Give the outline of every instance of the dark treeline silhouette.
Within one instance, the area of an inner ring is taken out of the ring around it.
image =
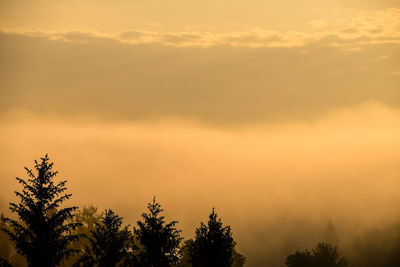
[[[163,215],[163,210],[155,197],[147,206],[147,211],[142,214],[141,219],[133,226],[124,224],[123,218],[110,209],[99,212],[95,206],[87,206],[80,209],[76,207],[60,207],[72,196],[66,192],[66,180],[56,182],[57,171],[53,171],[53,165],[46,154],[39,162],[35,161],[34,169],[25,168],[28,175],[27,179],[17,178],[23,189],[15,193],[20,203],[10,203],[10,210],[15,216],[11,218],[5,217],[1,212],[0,227],[0,266],[21,266],[38,267],[69,266],[82,267],[90,266],[109,267],[113,266],[160,267],[168,266],[177,267],[223,267],[227,266],[238,267],[244,266],[246,258],[237,251],[231,228],[223,223],[213,208],[206,223],[201,222],[192,239],[184,240],[177,226],[177,221],[168,221]],[[280,262],[288,267],[396,267],[400,266],[400,225],[395,225],[387,232],[372,231],[364,237],[357,239],[344,258],[337,248],[338,239],[334,226],[330,221],[325,230],[323,240],[310,250],[294,251]]]
[[[196,235],[193,241],[182,243],[181,231],[176,228],[177,221],[166,222],[161,206],[154,197],[152,202],[147,205],[148,212],[142,213],[142,219],[130,231],[130,225],[124,226],[123,218],[109,209],[100,214],[94,206],[84,207],[81,211],[76,207],[61,208],[61,204],[70,198],[71,194],[66,193],[66,181],[56,182],[57,171],[53,171],[53,164],[46,155],[40,162],[35,161],[34,171],[25,167],[28,179],[16,178],[23,188],[20,192],[14,192],[20,201],[16,204],[10,202],[10,211],[16,215],[15,219],[5,217],[1,213],[0,250],[0,266],[18,266],[41,267],[66,266],[97,266],[101,267],[122,266],[155,267],[180,266],[243,266],[245,261],[244,257],[234,250],[235,243],[229,226],[223,227],[213,208],[207,227],[203,222],[196,231]]]
[[[328,243],[318,243],[316,247],[310,251],[306,250],[303,252],[296,251],[295,253],[288,256],[285,263],[289,267],[344,267],[348,266],[347,262],[344,257],[340,256],[336,246],[334,246]]]

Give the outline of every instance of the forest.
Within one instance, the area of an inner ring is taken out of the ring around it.
[[[47,154],[35,163],[34,169],[25,167],[27,178],[15,178],[23,188],[15,193],[20,202],[10,204],[9,208],[13,216],[7,217],[1,212],[0,233],[0,266],[102,266],[106,267],[117,266],[162,267],[167,266],[184,267],[245,266],[246,256],[237,251],[233,231],[229,225],[224,225],[215,208],[211,209],[207,222],[201,222],[191,239],[184,240],[178,227],[178,221],[169,221],[163,215],[163,209],[155,196],[148,204],[146,212],[142,213],[141,218],[134,226],[129,225],[116,213],[110,209],[101,211],[93,205],[80,208],[75,206],[64,207],[64,203],[73,196],[67,191],[66,180],[59,181],[57,177],[58,172],[53,169],[53,164]],[[318,242],[314,248],[309,248],[289,254],[282,262],[288,267],[326,267],[371,266],[400,267],[400,227],[393,231],[383,243],[374,243],[359,240],[358,248],[365,261],[349,260],[342,254],[333,238],[331,243],[325,242]]]

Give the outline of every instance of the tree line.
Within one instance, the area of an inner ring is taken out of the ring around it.
[[[147,212],[143,213],[135,226],[124,225],[123,218],[109,208],[100,213],[93,205],[80,210],[76,207],[60,207],[63,203],[71,197],[66,188],[66,180],[56,182],[57,171],[53,170],[53,164],[47,155],[39,161],[35,161],[34,169],[25,168],[28,178],[15,178],[22,186],[22,190],[15,193],[20,203],[10,203],[10,211],[16,215],[16,219],[1,216],[0,228],[5,234],[0,237],[1,252],[0,257],[0,266],[19,266],[40,267],[67,266],[83,267],[90,266],[106,267],[119,266],[148,267],[232,267],[244,266],[246,258],[235,250],[236,243],[230,226],[224,226],[213,207],[206,223],[201,222],[195,233],[194,238],[184,241],[177,227],[177,221],[168,222],[162,214],[163,210],[155,197],[147,206]],[[296,252],[287,257],[285,263],[289,267],[344,267],[348,265],[346,259],[339,255],[337,247],[327,243],[320,243],[311,251]]]

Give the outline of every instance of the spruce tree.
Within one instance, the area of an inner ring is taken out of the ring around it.
[[[182,240],[180,236],[181,231],[174,228],[178,221],[173,221],[169,223],[165,223],[165,217],[159,215],[163,210],[160,204],[156,202],[155,198],[153,198],[153,202],[148,204],[149,213],[143,213],[142,215],[143,221],[137,221],[138,227],[134,227],[134,232],[142,248],[142,249],[138,256],[141,266],[150,267],[162,267],[171,266],[178,263],[181,251],[179,246]]]
[[[129,250],[133,249],[129,245],[132,235],[131,231],[128,230],[128,225],[122,228],[123,218],[120,217],[111,210],[105,210],[104,214],[101,218],[101,222],[95,222],[95,229],[91,231],[91,236],[87,237],[90,241],[90,245],[85,246],[84,253],[75,265],[76,266],[88,266],[109,267],[120,266],[122,263],[127,261]]]
[[[35,164],[34,171],[25,167],[28,177],[27,179],[15,178],[23,187],[22,192],[15,192],[16,196],[21,199],[18,204],[10,203],[10,210],[18,216],[18,220],[8,218],[4,218],[10,229],[3,229],[14,243],[18,253],[26,258],[29,267],[52,267],[58,265],[65,259],[77,252],[76,250],[69,248],[70,244],[78,239],[78,236],[70,233],[79,225],[72,222],[73,213],[78,207],[59,208],[63,202],[71,197],[71,194],[66,194],[65,180],[60,182],[55,183],[55,178],[58,172],[53,170],[53,165],[46,154],[38,163],[35,159]]]
[[[233,263],[232,253],[236,244],[233,238],[230,226],[224,226],[213,208],[209,218],[208,224],[201,223],[201,227],[196,229],[194,241],[189,245],[189,251],[191,262],[193,267],[230,267]]]
[[[189,250],[192,245],[193,241],[194,240],[190,239],[183,242],[182,249],[183,253],[179,263],[176,267],[192,267],[190,254]],[[232,267],[242,267],[244,266],[247,258],[238,252],[237,252],[236,248],[233,248],[232,255]]]

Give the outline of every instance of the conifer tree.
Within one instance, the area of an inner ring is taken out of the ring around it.
[[[179,263],[176,267],[192,267],[191,260],[189,252],[189,250],[194,240],[190,239],[183,242],[182,249],[183,253]],[[232,255],[232,267],[242,267],[244,266],[246,261],[246,257],[236,251],[236,248],[233,248]]]
[[[128,225],[122,228],[123,218],[120,217],[111,210],[105,210],[104,214],[101,218],[101,222],[95,222],[95,229],[91,231],[91,236],[89,237],[90,245],[85,247],[84,254],[74,266],[88,266],[109,267],[120,266],[123,262],[127,260],[128,254],[131,247],[129,247],[129,242],[131,239],[132,233],[128,229]]]
[[[10,210],[17,215],[19,220],[15,220],[10,218],[4,218],[10,229],[3,229],[14,243],[17,252],[26,258],[29,267],[52,267],[58,265],[65,259],[77,252],[76,250],[68,248],[70,244],[78,239],[79,237],[70,233],[79,225],[72,222],[73,213],[78,207],[59,208],[63,202],[71,197],[71,194],[66,194],[66,181],[55,183],[55,178],[58,172],[53,170],[53,165],[46,154],[39,163],[35,160],[34,171],[25,167],[27,173],[29,178],[25,180],[17,177],[17,181],[23,186],[22,192],[15,192],[16,196],[21,199],[18,204],[10,203]]]
[[[171,266],[178,263],[181,251],[179,247],[182,240],[180,236],[181,231],[174,228],[178,221],[173,221],[169,223],[165,223],[165,217],[159,215],[163,210],[160,204],[156,202],[155,198],[153,198],[153,202],[148,204],[149,213],[143,213],[142,215],[143,221],[137,221],[138,227],[134,227],[134,232],[143,249],[141,251],[138,256],[141,266],[150,267],[162,267]]]
[[[233,239],[230,226],[223,227],[221,220],[217,216],[213,207],[213,209],[209,217],[208,225],[201,223],[201,227],[196,229],[194,241],[189,245],[189,251],[191,262],[193,267],[230,267],[233,263],[233,259],[232,255],[234,247],[236,244]]]

